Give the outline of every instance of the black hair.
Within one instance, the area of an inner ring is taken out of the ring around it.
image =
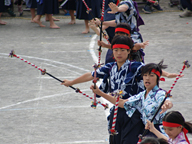
[[[157,140],[158,140],[160,144],[169,144],[167,140],[162,138],[158,138]]]
[[[120,23],[116,25],[115,29],[118,28],[122,28],[127,29],[130,33],[131,35],[131,28],[129,24],[125,23]],[[116,34],[126,34],[128,37],[128,34],[123,32],[116,32]]]
[[[143,140],[142,140],[140,144],[160,144],[160,143],[157,138],[153,137],[147,137]]]
[[[113,37],[111,44],[111,48],[112,48],[114,44],[124,44],[130,47],[130,49],[131,51],[133,47],[133,43],[132,39],[126,36],[121,35],[117,35]]]
[[[185,120],[181,113],[178,111],[171,111],[169,112],[164,116],[163,121],[172,123],[176,123],[181,125],[188,130],[189,133],[192,133],[192,123],[188,122],[185,122]]]
[[[147,64],[141,68],[141,73],[142,77],[145,73],[149,73],[150,74],[152,70],[152,69],[156,69],[155,70],[160,72],[160,75],[162,75],[162,69],[166,69],[167,67],[167,65],[163,65],[163,60],[161,60],[158,64],[152,63]],[[159,87],[159,76],[157,76],[157,84]]]

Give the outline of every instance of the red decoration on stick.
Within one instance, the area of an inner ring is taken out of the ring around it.
[[[12,50],[9,56],[11,57],[15,57],[19,59],[32,66],[35,68],[36,68],[41,71],[41,74],[44,75],[46,74],[62,83],[63,81],[59,79],[47,72],[46,73],[46,69],[44,69],[44,70],[40,68],[34,64],[33,64],[30,62],[16,55],[14,51]],[[74,88],[73,86],[68,86],[77,92],[78,93],[80,93],[85,96],[89,98],[90,99],[94,99],[88,95],[84,93],[78,88]],[[99,101],[96,101],[97,104],[100,104],[105,108],[103,109],[107,109],[108,108],[108,104],[104,104]]]
[[[118,106],[120,97],[122,97],[122,93],[123,91],[122,90],[118,90],[118,91],[111,94],[112,96],[116,97],[116,102],[114,110],[114,114],[113,118],[112,127],[110,130],[110,134],[113,135],[119,134],[118,133],[115,129],[117,114],[118,110]]]

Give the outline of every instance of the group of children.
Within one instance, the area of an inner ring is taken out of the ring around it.
[[[159,83],[161,75],[172,79],[178,75],[174,73],[169,73],[163,70],[167,67],[162,61],[157,64],[154,63],[144,64],[144,58],[143,49],[140,54],[142,58],[137,60],[133,52],[137,52],[148,45],[148,41],[143,43],[141,35],[138,31],[138,22],[139,16],[133,1],[129,0],[120,2],[117,6],[114,2],[109,4],[109,10],[106,9],[105,14],[112,14],[108,20],[104,20],[102,30],[106,29],[107,33],[109,34],[110,44],[107,44],[102,41],[98,41],[98,46],[107,47],[113,53],[109,58],[113,57],[112,61],[107,61],[105,65],[99,68],[95,71],[86,73],[79,77],[73,80],[64,79],[62,85],[68,86],[93,80],[96,72],[96,78],[101,78],[103,80],[99,88],[93,85],[89,88],[99,97],[103,97],[115,105],[117,99],[110,94],[121,90],[123,94],[121,99],[119,101],[118,106],[119,106],[115,124],[115,129],[119,134],[113,134],[110,130],[113,124],[114,116],[115,106],[110,109],[110,114],[108,117],[108,129],[110,134],[109,141],[112,144],[136,144],[139,140],[138,136],[143,133],[144,129],[149,129],[149,131],[144,137],[156,137],[163,138],[163,142],[174,144],[185,144],[189,143],[186,135],[187,129],[190,134],[192,131],[192,124],[186,122],[181,114],[177,111],[171,111],[166,113],[167,110],[172,108],[174,106],[168,97],[161,107],[161,111],[156,116],[152,123],[150,120],[152,119],[158,108],[165,98],[167,93],[159,87]],[[100,23],[99,19],[91,21],[90,27],[99,35],[100,31],[97,27]],[[112,28],[111,30],[107,31],[108,28]],[[142,143],[148,140],[144,139]],[[109,33],[113,30],[113,34]],[[149,141],[145,143],[149,144]]]
[[[159,106],[163,101],[167,93],[159,87],[160,76],[164,76],[170,78],[174,78],[178,74],[165,72],[164,69],[168,66],[164,65],[162,60],[157,64],[154,63],[144,64],[144,54],[143,49],[148,45],[148,41],[144,42],[140,33],[138,27],[144,23],[139,15],[135,3],[131,0],[126,0],[122,1],[110,1],[109,5],[105,7],[105,12],[102,32],[105,29],[109,37],[110,44],[107,44],[102,41],[98,41],[98,45],[109,49],[106,58],[106,64],[95,71],[86,73],[79,77],[73,80],[64,79],[62,85],[68,86],[93,80],[96,72],[96,78],[101,78],[103,80],[99,88],[93,85],[89,87],[98,97],[102,97],[115,104],[117,99],[109,94],[122,90],[122,97],[119,101],[115,129],[119,133],[115,135],[111,133],[109,140],[111,144],[136,144],[139,140],[138,136],[143,133],[144,129],[148,129],[150,131],[144,136],[155,136],[159,138],[163,138],[167,142],[171,144],[188,144],[189,142],[186,135],[187,132],[192,133],[192,124],[186,122],[181,114],[177,111],[171,111],[166,113],[167,110],[172,108],[174,106],[168,97],[161,108],[161,112],[158,113],[153,122],[150,121],[156,112]],[[44,27],[40,20],[42,15],[46,14],[47,18],[50,22],[50,28],[59,28],[54,22],[52,15],[58,13],[58,2],[55,0],[47,0],[46,3],[42,0],[37,1],[37,15],[32,18],[33,22],[37,23],[42,27]],[[90,26],[98,35],[101,31],[98,27],[102,22],[98,19],[93,20],[88,24],[89,19],[90,20],[94,18],[90,15],[85,15],[87,9],[81,0],[76,1],[79,6],[76,10],[77,14],[77,18],[85,20],[85,31],[82,33],[88,33]],[[96,0],[92,0],[90,1],[86,1],[92,10],[95,17],[100,17],[100,11],[97,12]],[[108,127],[109,133],[112,126],[115,107],[110,108],[110,114],[108,117]],[[37,0],[28,0],[27,4],[29,4],[34,11],[35,1]],[[142,143],[146,143],[151,143],[145,139]],[[97,4],[101,5],[102,1],[98,0]],[[76,23],[73,19],[71,22]]]

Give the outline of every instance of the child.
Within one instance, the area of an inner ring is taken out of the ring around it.
[[[130,60],[132,61],[133,60],[141,62],[144,62],[144,55],[145,55],[143,51],[144,48],[148,45],[149,41],[148,41],[141,43],[140,39],[142,39],[136,36],[132,33],[131,32],[131,28],[128,24],[124,23],[120,23],[118,24],[117,25],[115,29],[115,35],[124,35],[129,37],[132,38],[132,39],[134,43],[133,51],[131,53],[129,59]],[[111,44],[107,44],[102,41],[98,41],[98,45],[104,47],[111,49]],[[107,57],[106,58],[107,60]]]
[[[143,91],[136,95],[129,97],[131,98],[125,99],[121,99],[120,98],[118,107],[125,108],[126,112],[127,115],[131,118],[135,111],[138,110],[141,114],[141,118],[144,124],[146,124],[148,119],[152,119],[156,111],[163,100],[165,96],[165,91],[160,89],[158,86],[160,77],[162,74],[162,69],[166,68],[166,66],[162,65],[163,61],[162,61],[158,64],[151,63],[146,65],[141,68],[141,74],[143,77],[143,82],[146,89],[147,90]],[[159,131],[163,132],[161,129],[162,124],[162,119],[165,114],[164,112],[172,107],[172,102],[171,104],[170,100],[166,100],[164,104],[161,108],[162,108],[162,111],[158,114],[154,120],[155,125]],[[98,95],[101,96],[114,104],[116,103],[116,99],[114,98],[110,95],[104,93],[97,88],[98,89],[94,89],[92,85],[91,87],[92,91]],[[148,135],[148,136],[153,134],[150,133],[146,134]],[[119,48],[116,49],[120,49],[120,46]]]
[[[163,126],[166,133],[169,137],[170,138],[168,138],[158,131],[156,129],[153,124],[149,121],[147,121],[147,123],[145,127],[145,129],[148,129],[156,135],[157,137],[166,139],[167,141],[168,139],[169,144],[190,144],[186,134],[187,132],[192,133],[192,123],[186,122],[185,121],[184,117],[182,115],[179,111],[170,111],[164,116],[163,121]]]
[[[115,18],[114,20],[106,21],[103,22],[103,27],[107,28],[108,26],[115,27],[120,23],[125,23],[129,25],[130,25],[131,29],[130,35],[131,33],[132,38],[134,41],[134,43],[142,43],[143,41],[141,34],[137,31],[139,31],[138,26],[144,24],[143,20],[140,17],[136,7],[135,6],[134,2],[131,0],[125,0],[127,1],[122,1],[118,6],[114,3],[110,3],[109,6],[111,10],[112,11],[108,11],[109,14],[115,14]],[[144,54],[142,50],[138,51],[135,51],[132,55],[134,54],[135,56],[138,55],[141,57],[143,57]],[[100,21],[97,19],[96,18],[95,24],[98,25],[100,24]],[[138,59],[134,59],[134,60],[139,61]],[[143,62],[145,61],[143,60],[142,60]]]
[[[42,24],[41,19],[42,15],[44,15],[45,14],[47,18],[50,22],[50,28],[54,29],[58,29],[61,28],[54,23],[54,19],[52,18],[52,14],[56,14],[59,13],[58,2],[57,0],[38,0],[37,7],[37,14],[34,18],[33,21],[38,24],[39,24],[40,27],[44,27],[46,26]]]
[[[86,34],[90,32],[89,29],[88,22],[95,17],[100,18],[100,13],[101,1],[99,0],[85,0],[86,3],[89,8],[92,9],[89,14],[88,12],[87,14],[87,9],[85,5],[82,0],[77,0],[76,14],[76,18],[79,19],[84,19],[85,25],[85,29],[82,33],[82,34]]]
[[[124,94],[123,99],[126,99],[144,90],[144,88],[141,75],[140,74],[140,68],[144,65],[140,62],[131,62],[128,60],[128,56],[133,46],[133,42],[132,41],[129,37],[125,36],[115,36],[112,41],[113,53],[116,60],[116,62],[110,63],[108,63],[104,66],[96,70],[97,77],[102,78],[103,80],[101,87],[104,91],[114,92],[114,91],[119,89],[123,90],[125,95]],[[131,118],[128,117],[124,108],[119,108],[118,110],[117,121],[117,130],[119,134],[114,136],[112,141],[116,142],[117,143],[121,143],[123,142],[131,144],[136,144],[138,140],[138,135],[143,132],[144,126],[140,118],[140,113],[136,110]],[[75,79],[70,81],[65,79],[62,84],[62,85],[69,86],[80,83],[90,81],[94,79],[94,72],[89,72]],[[113,118],[113,107],[110,112],[110,116],[108,118],[110,126]],[[172,74],[166,73],[166,76],[171,76],[176,77],[177,75],[176,74]],[[115,47],[119,45],[120,43],[121,49],[115,49]],[[110,86],[108,86],[108,80],[107,82],[108,77],[110,82]]]

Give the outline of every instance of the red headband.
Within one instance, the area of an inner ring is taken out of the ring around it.
[[[153,69],[150,71],[156,74],[156,75],[160,77],[160,72],[154,69]]]
[[[163,126],[170,127],[178,127],[183,125],[175,123],[167,122],[163,121]],[[188,139],[186,135],[188,132],[189,131],[185,128],[182,129],[182,130],[184,133],[186,141],[190,144]]]
[[[124,28],[116,28],[115,30],[115,34],[117,32],[121,32],[125,33],[129,35],[130,33],[130,31]]]
[[[160,72],[154,69],[152,69],[151,72],[155,73],[159,78],[160,76]],[[160,81],[165,81],[165,79],[164,78],[160,78]]]
[[[124,44],[114,44],[112,48],[112,49],[117,48],[130,49],[130,47]]]

